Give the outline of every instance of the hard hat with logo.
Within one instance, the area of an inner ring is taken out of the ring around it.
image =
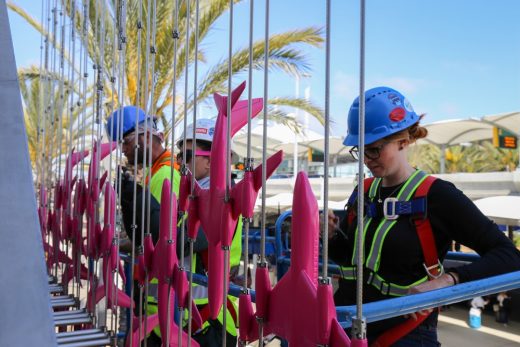
[[[106,125],[106,129],[109,136],[114,142],[123,138],[128,134],[135,130],[136,122],[136,116],[137,118],[138,129],[143,126],[147,118],[146,113],[141,109],[135,106],[126,106],[121,109],[117,108],[107,120]],[[149,122],[146,126],[155,134],[157,131],[157,127],[152,117],[148,117]],[[122,136],[118,136],[118,130],[120,135]]]
[[[196,141],[203,141],[210,144],[213,142],[213,138],[215,131],[216,119],[197,119],[195,131]],[[193,123],[188,125],[186,129],[186,140],[193,141]],[[237,161],[239,156],[234,150],[234,142],[231,137],[231,147],[232,161]],[[177,147],[181,148],[183,144],[185,136],[185,133],[183,132],[180,138],[177,142]]]
[[[377,87],[365,91],[365,144],[370,144],[388,136],[408,128],[419,121],[419,117],[406,97],[396,90],[388,87]],[[347,146],[355,146],[359,145],[359,96],[354,101],[349,111],[348,118],[348,132],[343,144]]]
[[[197,119],[196,123],[195,132],[195,136],[197,141],[204,141],[209,143],[213,143],[213,137],[215,130],[216,121],[213,119]],[[193,123],[186,126],[186,133],[183,132],[180,138],[177,143],[177,146],[180,148],[183,144],[184,139],[189,140],[193,140]]]

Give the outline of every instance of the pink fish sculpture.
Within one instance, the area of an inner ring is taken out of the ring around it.
[[[223,292],[229,288],[223,288],[224,256],[229,257],[229,252],[224,252],[223,247],[230,247],[239,216],[244,213],[249,214],[252,210],[259,190],[262,184],[262,166],[259,166],[242,180],[230,189],[230,201],[225,201],[226,182],[230,181],[231,177],[226,177],[227,138],[234,135],[240,129],[247,124],[248,106],[248,100],[238,101],[245,88],[245,81],[231,92],[231,134],[227,134],[227,106],[228,98],[215,93],[214,98],[218,112],[211,152],[210,185],[209,189],[202,189],[195,183],[194,198],[189,200],[188,215],[188,234],[189,238],[195,238],[200,223],[208,240],[208,296],[210,311],[210,318],[216,319],[223,304]],[[280,151],[268,158],[266,165],[267,179],[272,174],[282,161],[284,152]],[[189,184],[191,176],[181,181],[181,193],[179,205],[186,206],[186,195],[182,193],[189,191],[184,185]],[[252,99],[252,116],[256,116],[262,110],[263,104],[262,99]]]
[[[333,347],[350,347],[351,343],[347,335],[338,322],[333,299],[332,288],[330,284],[318,282],[319,230],[319,212],[317,202],[305,173],[300,172],[295,183],[293,201],[293,211],[291,235],[291,264],[289,270],[275,286],[271,289],[267,272],[260,268],[257,274],[257,284],[256,288],[257,308],[256,316],[260,317],[264,322],[264,332],[273,333],[286,339],[290,346],[308,346],[325,345]],[[249,329],[241,339],[247,338],[251,340],[258,337],[256,320],[251,307],[242,309],[241,314],[250,315],[241,318]]]

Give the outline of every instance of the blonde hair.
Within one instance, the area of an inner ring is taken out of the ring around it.
[[[386,139],[391,140],[407,139],[411,143],[415,143],[418,139],[425,138],[428,134],[428,130],[419,124],[422,119],[426,114],[419,115],[419,121],[407,128],[403,130],[386,137]]]

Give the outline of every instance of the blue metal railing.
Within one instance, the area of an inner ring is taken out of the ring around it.
[[[368,322],[377,321],[418,311],[424,309],[442,306],[468,300],[478,296],[484,296],[514,289],[520,288],[520,271],[510,273],[448,287],[418,294],[369,303],[363,305],[363,313]],[[338,318],[343,327],[350,326],[356,311],[355,305],[351,306],[336,307]]]
[[[411,313],[424,309],[446,305],[468,300],[478,296],[483,296],[514,289],[520,288],[520,271],[461,284],[428,292],[364,304],[363,311],[367,322],[373,322]],[[285,234],[285,240],[282,241],[282,226],[284,221],[292,215],[292,211],[286,211],[276,220],[274,242],[278,268],[288,269],[290,261],[289,235]],[[338,319],[343,327],[349,327],[356,312],[355,304],[350,306],[340,306],[336,307]],[[473,253],[448,252],[446,259],[472,262],[480,257]],[[194,282],[207,287],[208,277],[193,273]],[[242,291],[242,287],[234,284],[230,284],[229,295],[238,297]],[[329,273],[341,275],[340,267],[335,264],[329,264]],[[260,242],[259,236],[254,233],[250,236],[250,241]],[[250,290],[252,301],[256,302],[256,294],[254,290]],[[127,275],[127,283],[131,283],[131,279]],[[273,241],[271,236],[269,242]]]
[[[477,296],[483,296],[513,289],[520,288],[520,271],[470,282],[433,291],[376,302],[368,303],[363,305],[363,312],[368,322],[377,321],[418,311],[422,309],[437,307],[472,299]],[[280,215],[275,224],[275,235],[277,243],[277,276],[279,280],[290,266],[290,246],[287,233],[282,242],[282,226],[284,221],[292,215],[292,211],[287,211]],[[343,327],[349,327],[356,312],[356,306],[340,306],[336,307],[338,319]],[[480,256],[475,253],[447,252],[446,260],[469,262],[477,260]],[[331,275],[341,275],[341,270],[339,266],[329,261],[328,270]],[[319,266],[321,270],[322,263],[320,261]]]

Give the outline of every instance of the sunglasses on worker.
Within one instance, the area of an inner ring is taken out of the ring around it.
[[[210,151],[196,150],[195,153],[196,156],[210,157],[211,153]],[[187,159],[186,162],[189,162],[191,159],[193,155],[193,151],[190,149],[186,149],[186,155]],[[184,151],[180,151],[177,155],[177,157],[176,157],[178,162],[182,162],[184,153]]]

